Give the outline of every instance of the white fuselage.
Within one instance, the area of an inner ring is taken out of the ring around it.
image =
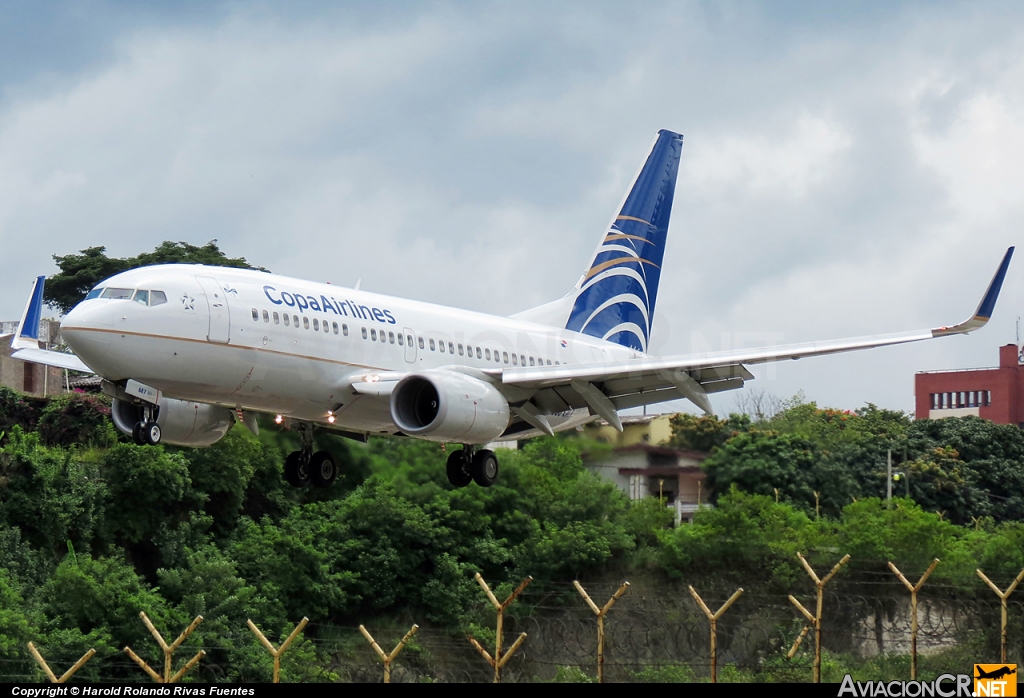
[[[62,321],[62,336],[78,356],[99,375],[113,382],[133,379],[162,391],[168,397],[276,414],[326,424],[331,416],[335,427],[360,432],[390,433],[396,431],[386,400],[352,391],[353,378],[375,372],[409,373],[449,366],[465,366],[495,372],[520,366],[595,363],[638,357],[632,349],[564,329],[251,270],[197,265],[162,265],[133,270],[114,276],[99,286],[105,289],[163,292],[167,302],[151,305],[125,298],[98,298],[82,301]]]

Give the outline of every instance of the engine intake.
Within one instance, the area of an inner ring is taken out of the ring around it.
[[[503,395],[492,385],[476,378],[452,371],[436,370],[406,376],[395,387],[391,394],[390,407],[393,422],[406,434],[433,441],[483,444],[492,441],[503,433],[509,424],[509,406]]]
[[[162,433],[161,443],[181,446],[198,447],[207,447],[219,441],[233,425],[234,419],[230,410],[203,403],[198,403],[167,398],[162,398],[157,408],[156,422],[160,425]],[[144,416],[143,407],[124,400],[114,399],[111,413],[115,426],[121,431],[130,435],[136,423],[142,420]]]

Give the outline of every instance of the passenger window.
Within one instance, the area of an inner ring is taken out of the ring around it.
[[[387,341],[386,335],[384,331],[382,329],[379,334],[380,342],[382,343],[386,343]]]
[[[413,339],[412,335],[406,335],[406,339],[408,346],[412,347],[413,345]]]
[[[424,338],[420,337],[418,340],[418,346],[421,350],[425,348]]]
[[[443,341],[439,342],[439,349],[441,353],[445,353],[445,344]]]
[[[290,326],[290,317],[286,313],[283,317],[284,325],[286,326]]]
[[[553,364],[552,363],[551,360],[547,360],[545,364],[549,366]]]
[[[462,344],[458,344],[458,352],[460,356],[464,356],[464,347]]]
[[[294,327],[297,328],[299,327],[299,318],[297,315],[293,315],[292,318]]]
[[[133,289],[113,288],[106,288],[100,295],[101,298],[110,299],[130,299],[133,294]]]
[[[560,363],[560,362],[556,360],[555,362],[554,362],[556,366],[561,364]]]
[[[149,299],[149,292],[145,290],[137,290],[134,295],[133,300],[143,305],[148,305]]]
[[[103,288],[97,287],[90,291],[86,296],[85,300],[94,299],[100,297],[100,296],[104,289]]]
[[[477,347],[475,350],[476,356],[478,359],[482,358],[481,352],[481,348]],[[487,357],[489,360],[489,353]]]
[[[509,362],[509,356],[507,352],[503,352],[502,355],[504,363],[508,364]]]
[[[435,340],[431,338],[429,341],[429,346],[431,351],[435,351],[436,349]]]
[[[398,345],[400,346],[404,346],[404,338],[403,336],[400,332],[397,337]]]
[[[364,340],[367,339],[367,329],[364,327],[362,327],[361,331],[362,337]]]
[[[265,323],[269,323],[269,314],[267,310],[263,310],[262,312],[262,316],[263,320]]]
[[[485,350],[485,356],[488,361],[491,359],[491,352],[489,348]]]
[[[343,323],[342,328],[343,335],[347,337],[349,335],[349,331],[347,325],[348,324],[344,324]]]
[[[512,354],[512,364],[514,365],[518,365],[517,356],[514,354]]]
[[[308,317],[303,317],[303,327],[308,330],[310,326],[309,319]]]
[[[313,328],[315,331],[319,331],[319,320],[315,318],[313,320]]]
[[[279,315],[277,311],[273,312],[273,321],[275,325],[280,323],[279,322]]]
[[[526,359],[524,355],[520,355],[520,364],[524,366],[526,365]]]
[[[370,332],[370,337],[372,341],[376,341],[377,339],[377,334],[376,329],[371,329]]]
[[[454,354],[455,350],[454,343],[450,342],[448,342],[448,349],[450,354]]]
[[[253,320],[254,321],[258,321],[259,319],[259,313],[257,309],[252,307],[251,312]]]
[[[326,333],[330,332],[330,329],[328,325],[328,323],[325,319],[322,324],[323,331]]]
[[[332,322],[332,329],[334,334],[337,335],[339,332],[339,327],[337,322]]]
[[[167,302],[166,294],[162,291],[151,291],[150,294],[149,304],[151,307],[163,304]]]
[[[389,343],[394,344],[396,340],[395,341],[395,336],[393,332],[389,332],[388,335],[388,339]]]

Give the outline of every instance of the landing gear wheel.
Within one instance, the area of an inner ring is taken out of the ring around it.
[[[291,485],[295,487],[304,487],[308,485],[310,481],[308,462],[305,462],[300,451],[294,451],[287,456],[284,467],[284,476],[286,481]]]
[[[162,431],[160,425],[152,421],[147,423],[146,423],[141,432],[143,438],[146,444],[151,445],[155,445],[159,444],[162,436]]]
[[[134,443],[139,446],[146,445],[146,441],[143,434],[143,431],[146,425],[146,421],[140,421],[135,424],[132,431],[132,438]]]
[[[476,452],[473,457],[472,466],[472,478],[480,487],[490,487],[497,481],[499,473],[499,467],[497,457],[492,451],[484,449]]]
[[[325,451],[321,451],[316,453],[312,456],[308,467],[308,471],[313,484],[318,487],[325,488],[330,486],[335,480],[337,476],[337,467],[331,455]]]
[[[468,486],[473,479],[470,469],[470,458],[467,450],[456,450],[451,453],[447,460],[446,472],[448,480],[454,487],[459,488]]]

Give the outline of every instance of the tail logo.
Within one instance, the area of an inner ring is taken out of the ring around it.
[[[682,136],[668,131],[661,131],[619,211],[602,240],[588,269],[580,280],[574,304],[566,328],[646,352],[649,341],[682,144]]]

